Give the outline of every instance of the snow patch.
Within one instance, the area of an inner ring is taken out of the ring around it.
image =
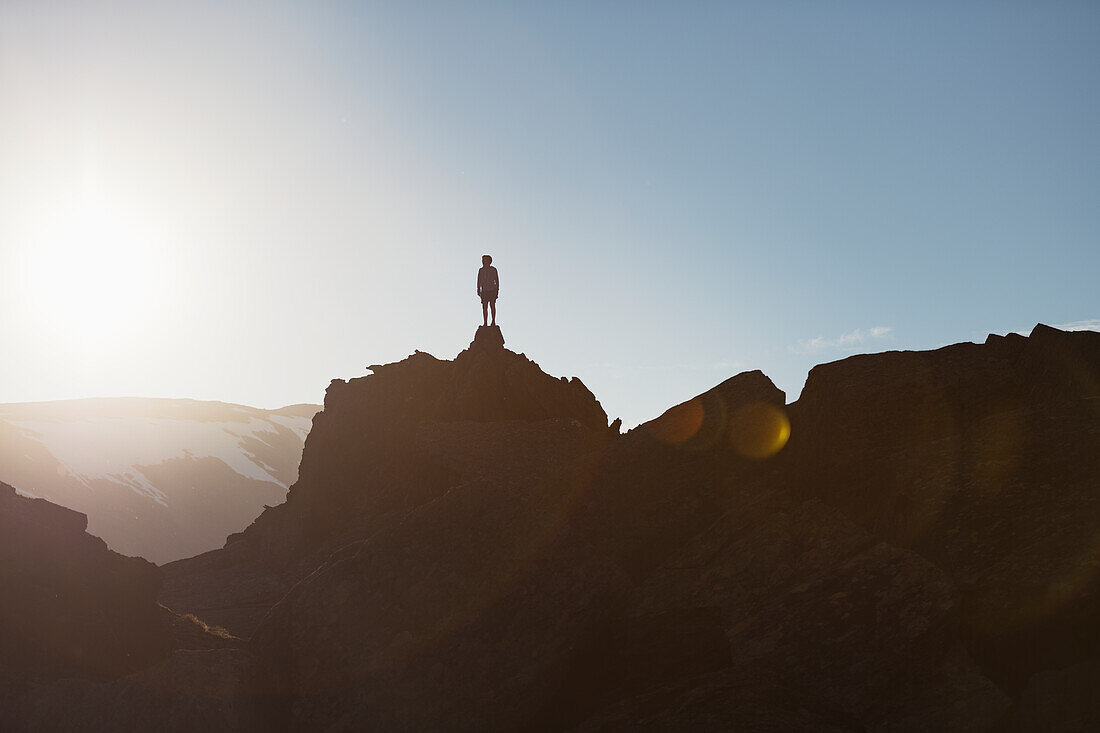
[[[304,439],[312,424],[311,418],[272,416],[236,422],[219,422],[130,417],[93,418],[75,421],[12,421],[8,423],[23,432],[27,437],[43,444],[68,472],[87,486],[94,479],[105,479],[125,485],[135,492],[165,506],[168,498],[135,465],[157,465],[174,458],[217,458],[243,477],[287,487],[275,474],[275,470],[244,448],[245,439],[254,438],[264,442],[282,429],[289,429],[300,439]]]
[[[273,415],[266,419],[272,422],[292,430],[303,443],[312,426],[312,417],[293,417]]]

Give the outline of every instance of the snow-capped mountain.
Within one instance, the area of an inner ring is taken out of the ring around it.
[[[295,481],[304,441],[319,405],[295,405],[271,411],[224,403],[188,400],[121,398],[0,405],[0,479],[27,495],[44,498],[89,515],[89,532],[101,537],[116,551],[162,563],[221,547],[227,535],[248,525],[265,506],[283,502],[288,486]]]

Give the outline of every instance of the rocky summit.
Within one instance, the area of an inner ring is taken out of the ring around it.
[[[298,476],[287,497],[214,551],[156,568],[97,547],[75,513],[19,497],[0,500],[3,614],[23,624],[0,645],[0,720],[8,730],[467,731],[1082,731],[1100,727],[1095,695],[1100,645],[1100,334],[1038,327],[1032,332],[929,351],[863,355],[816,367],[793,404],[760,371],[740,374],[623,435],[580,380],[550,377],[526,356],[508,350],[498,327],[480,327],[470,347],[448,361],[420,352],[357,379],[333,381],[307,440]],[[57,624],[69,618],[83,637],[111,640],[74,654]],[[64,576],[61,559],[76,546],[88,570]]]

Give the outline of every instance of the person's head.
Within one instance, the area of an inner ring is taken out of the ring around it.
[[[482,257],[483,266],[488,266],[492,263],[492,259],[491,255],[485,254]]]

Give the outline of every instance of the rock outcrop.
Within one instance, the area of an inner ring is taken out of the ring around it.
[[[471,346],[449,362],[419,351],[399,363],[370,366],[374,374],[348,381],[334,380],[327,390],[324,411],[317,415],[306,445],[297,483],[291,489],[286,503],[268,509],[244,532],[230,537],[225,550],[168,565],[164,602],[174,610],[191,612],[241,635],[250,636],[265,613],[296,581],[311,572],[337,549],[369,536],[450,489],[454,470],[418,455],[418,431],[429,424],[464,422],[537,422],[557,418],[575,421],[587,430],[604,436],[608,431],[607,416],[597,400],[579,379],[552,378],[526,357],[504,349],[499,327],[482,327]]]
[[[121,556],[109,550],[102,540],[86,533],[87,516],[39,499],[20,497],[11,486],[0,483],[0,667],[11,685],[23,687],[64,677],[110,679],[149,665],[167,655],[172,645],[156,602],[162,575],[156,566],[142,559]]]
[[[87,516],[46,501],[19,496],[13,487],[0,483],[0,729],[11,731],[51,730],[49,722],[39,715],[26,715],[30,697],[51,685],[71,683],[92,685],[143,669],[167,657],[174,645],[156,599],[161,580],[160,569],[141,558],[124,557],[109,550],[102,540],[86,533]]]
[[[886,541],[912,549],[944,570],[958,589],[962,630],[970,649],[992,679],[1015,695],[1034,673],[1071,666],[1100,652],[1100,333],[1064,333],[1039,324],[1029,336],[990,337],[984,345],[960,344],[928,352],[901,352],[855,357],[812,369],[801,397],[792,407],[792,441],[782,457],[790,484],[835,506]]]
[[[240,640],[193,617],[179,616],[156,602],[162,571],[142,558],[125,557],[109,550],[103,540],[86,533],[86,516],[46,501],[19,496],[12,487],[0,483],[0,730],[24,733],[129,730],[187,731],[256,729],[254,718],[256,707],[248,693],[253,662]]]

